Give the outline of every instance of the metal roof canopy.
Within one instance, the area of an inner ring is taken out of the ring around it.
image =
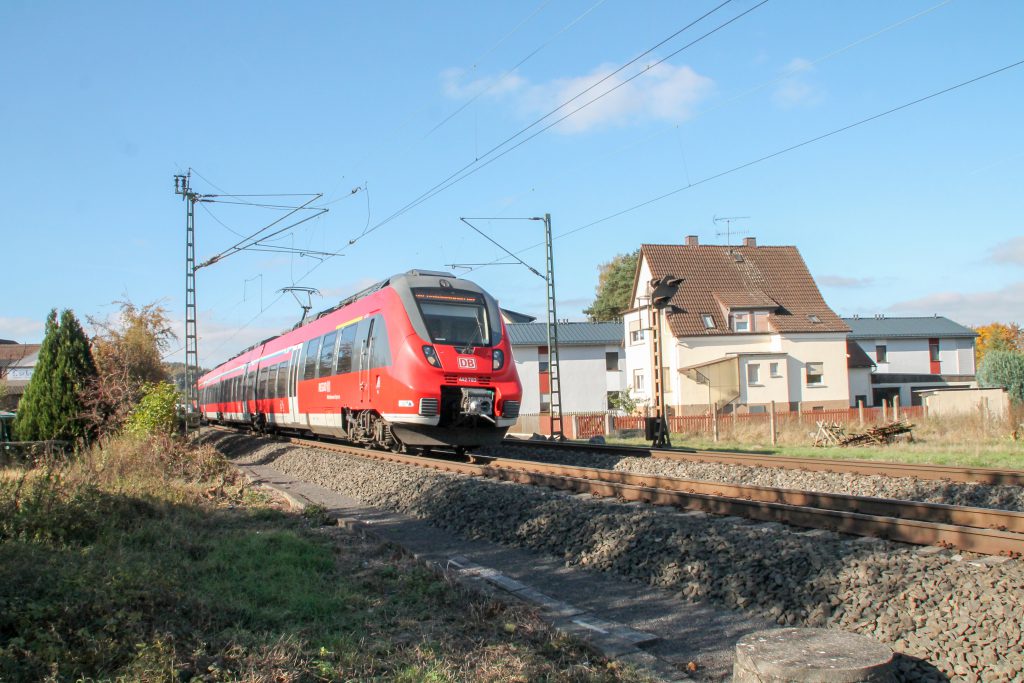
[[[974,338],[978,336],[974,330],[941,316],[929,316],[927,317],[844,317],[843,319],[851,329],[848,337],[852,339],[920,338]]]

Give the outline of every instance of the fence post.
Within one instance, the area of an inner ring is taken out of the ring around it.
[[[611,413],[606,412],[604,416],[604,435],[610,435],[612,430],[611,429]]]
[[[802,425],[803,424],[803,420],[802,418],[803,414],[802,407],[802,401],[797,403],[798,424]]]
[[[899,393],[893,397],[893,420],[897,422],[900,418],[900,404]]]
[[[887,407],[888,403],[884,398],[882,401],[881,407],[882,423],[888,422],[888,414]]]
[[[719,429],[717,411],[716,407],[712,407],[711,416],[713,439],[713,441],[717,443],[719,440]]]
[[[859,426],[862,427],[864,426],[864,403],[863,399],[858,399],[857,405],[858,409],[858,414]]]
[[[770,417],[769,421],[771,437],[771,443],[774,447],[777,443],[776,420],[776,413],[775,402],[773,399],[770,404]]]

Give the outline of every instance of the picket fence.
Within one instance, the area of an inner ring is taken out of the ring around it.
[[[562,422],[567,438],[586,439],[598,436],[606,436],[609,432],[644,431],[644,416],[597,413],[574,413],[565,415]],[[895,419],[894,409],[890,407],[883,413],[882,408],[844,409],[778,412],[775,417],[777,426],[788,424],[805,424],[813,427],[817,421],[834,422],[847,425],[878,424]],[[670,432],[692,434],[711,434],[713,429],[711,416],[705,414],[668,417]],[[718,416],[718,426],[720,433],[746,425],[763,425],[766,430],[771,416],[767,413],[733,413]],[[547,433],[550,422],[549,415],[523,415],[511,431]],[[922,419],[924,415],[924,406],[911,406],[898,408],[898,417],[913,420]]]

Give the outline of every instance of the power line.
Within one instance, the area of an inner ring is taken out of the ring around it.
[[[728,4],[734,0],[725,0],[723,2],[605,76],[496,145],[470,163],[465,165],[365,232],[361,237],[371,233],[470,175],[475,171],[457,177],[478,164],[498,150],[525,133],[587,93],[630,66]],[[762,2],[673,53],[667,59],[671,57],[767,2],[768,0]],[[623,83],[628,82],[650,70],[650,66]],[[588,105],[614,91],[617,86],[588,103]],[[581,107],[567,115],[571,116],[584,107]],[[538,132],[543,132],[552,126],[549,126]],[[523,141],[533,139],[536,134]],[[661,60],[656,65],[665,60]]]
[[[404,209],[393,217],[400,215],[430,199],[434,196],[485,168],[496,161],[587,107],[596,102],[688,48],[765,4],[770,0],[763,1],[720,25],[662,59],[655,62],[636,74],[618,84],[572,111],[556,120],[492,158],[451,181]],[[377,229],[379,225],[369,231]]]
[[[695,187],[723,177],[828,138],[964,87],[1020,66],[1024,64],[1024,59],[967,80],[841,127],[715,174],[652,198],[560,234],[555,239],[560,239],[582,231],[647,206]],[[543,245],[543,243],[537,243],[514,253],[521,254]],[[505,261],[506,257],[502,257],[485,265],[492,265]],[[486,266],[478,266],[475,270]]]

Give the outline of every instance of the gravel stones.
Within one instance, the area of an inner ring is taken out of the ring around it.
[[[632,506],[538,488],[448,474],[271,442],[254,449],[250,441],[239,461],[264,463],[292,476],[351,495],[370,505],[422,518],[465,537],[530,548],[562,558],[566,565],[613,572],[630,579],[675,590],[686,601],[708,600],[732,608],[750,610],[783,626],[834,627],[876,638],[901,654],[895,661],[902,680],[1011,681],[1024,679],[1024,643],[1019,616],[1024,613],[1024,563],[1018,560],[979,566],[967,557],[946,552],[923,554],[911,546],[887,542],[863,543],[834,533],[810,533],[784,526],[743,523],[713,515],[693,515],[645,506]],[[230,453],[235,437],[221,438],[209,437]]]
[[[490,447],[489,454],[555,463],[591,467],[696,480],[877,497],[965,506],[1024,511],[1024,487],[891,477],[848,473],[836,473],[713,463],[694,463],[656,458],[627,456],[574,450],[570,452],[559,451],[531,443],[527,445],[505,445]]]

